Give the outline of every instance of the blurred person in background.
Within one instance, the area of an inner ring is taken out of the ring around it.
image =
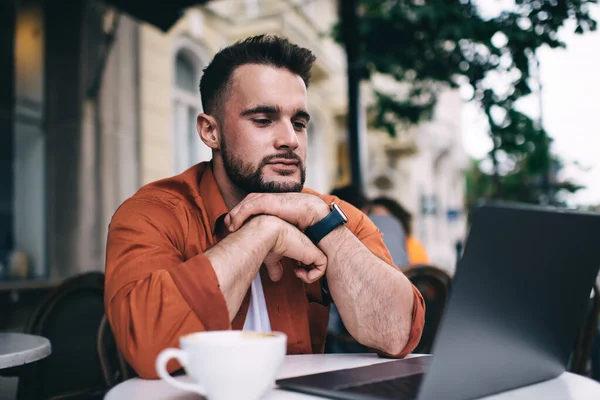
[[[403,227],[406,235],[406,249],[409,263],[413,265],[418,264],[429,264],[429,259],[425,247],[417,238],[413,236],[412,223],[413,215],[403,207],[396,201],[390,198],[381,196],[372,200],[367,207],[367,211],[369,215],[389,215],[393,216],[399,220]]]
[[[337,197],[342,200],[347,202],[357,208],[365,212],[369,201],[363,191],[355,185],[351,184],[343,186],[334,189],[330,194]]]
[[[334,189],[330,194],[353,205],[365,213],[383,235],[383,240],[391,255],[395,265],[401,268],[406,267],[410,262],[406,249],[407,237],[406,230],[399,218],[389,213],[384,213],[377,210],[374,214],[370,210],[372,204],[364,193],[354,185],[350,184],[345,186]]]

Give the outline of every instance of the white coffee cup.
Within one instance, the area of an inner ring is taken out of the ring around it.
[[[160,378],[177,388],[198,393],[212,400],[228,400],[237,399],[258,400],[274,385],[276,375],[282,364],[286,353],[287,336],[279,332],[267,333],[243,331],[210,331],[190,334],[180,337],[180,349],[167,348],[158,355],[156,362],[156,370]],[[168,361],[174,358],[178,360],[194,383],[182,382],[170,376],[166,368]]]

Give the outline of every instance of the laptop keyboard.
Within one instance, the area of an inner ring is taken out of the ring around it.
[[[425,374],[422,373],[413,375],[407,376],[355,386],[339,389],[343,392],[358,393],[368,395],[394,398],[416,398],[423,378]]]

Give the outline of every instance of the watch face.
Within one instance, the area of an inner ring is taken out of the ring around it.
[[[340,207],[337,204],[333,203],[332,205],[333,209],[337,210],[337,211],[342,217],[344,221],[344,223],[346,223],[348,222],[348,218],[347,217]]]

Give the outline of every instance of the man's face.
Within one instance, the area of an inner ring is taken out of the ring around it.
[[[224,103],[224,110],[221,125],[220,149],[224,167],[230,180],[244,192],[288,192],[301,190],[305,180],[305,166],[308,116],[307,105],[307,90],[302,79],[288,70],[261,65],[249,64],[237,68],[234,72],[229,90]]]

